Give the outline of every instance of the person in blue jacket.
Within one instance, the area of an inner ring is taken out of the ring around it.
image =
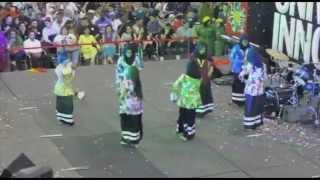
[[[242,66],[244,65],[246,50],[247,50],[249,46],[249,42],[246,36],[242,35],[240,38],[240,42],[233,47],[230,54],[229,58],[231,62],[231,71],[234,77],[234,78],[232,86],[232,102],[238,105],[243,105],[245,101],[245,97],[244,92],[245,84],[239,78],[239,74],[242,70]]]

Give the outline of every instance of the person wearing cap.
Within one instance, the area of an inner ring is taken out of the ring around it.
[[[247,55],[247,63],[242,70],[239,75],[239,79],[245,83],[245,109],[243,121],[244,128],[247,130],[256,130],[259,126],[263,125],[263,116],[265,99],[264,92],[264,80],[267,79],[267,74],[261,56],[255,48],[249,47]],[[247,74],[247,79],[246,77]]]
[[[209,16],[205,16],[202,20],[202,24],[197,28],[195,33],[195,37],[198,38],[198,41],[203,42],[207,45],[208,49],[208,53],[210,54],[211,57],[214,53],[214,49],[215,33],[215,29],[213,25],[211,23],[211,19]]]
[[[222,37],[220,36],[225,34],[225,28],[224,30],[223,20],[221,18],[217,18],[214,22],[215,22],[215,38],[216,36],[214,43],[214,56],[223,56],[224,54],[225,47],[225,43]]]
[[[247,37],[243,34],[240,38],[240,42],[234,46],[231,50],[229,57],[231,64],[231,71],[233,74],[234,78],[232,86],[232,102],[238,105],[242,105],[245,101],[244,89],[245,85],[239,78],[239,74],[242,70],[242,66],[244,65],[245,57],[246,52],[250,45],[249,44]]]
[[[81,101],[85,96],[85,92],[81,91],[82,92],[75,92],[73,87],[73,83],[75,75],[75,68],[70,60],[69,60],[66,52],[63,52],[58,58],[58,65],[55,70],[55,73],[57,77],[57,80],[54,87],[54,93],[56,96],[56,116],[58,121],[65,124],[70,125],[74,125],[73,112],[74,110],[73,99],[76,95]]]

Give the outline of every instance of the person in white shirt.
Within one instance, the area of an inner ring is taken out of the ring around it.
[[[61,29],[70,18],[69,18],[65,16],[64,15],[63,11],[59,11],[56,15],[55,21],[52,24],[53,28],[57,30],[59,33]]]
[[[119,16],[117,15],[116,14],[112,21],[112,27],[115,32],[118,32],[118,27],[119,29],[120,25],[122,25],[122,21],[121,21]]]
[[[53,42],[54,37],[59,33],[58,29],[53,26],[50,19],[48,17],[45,21],[45,26],[42,31],[42,37],[44,42],[47,43],[52,44]]]
[[[45,6],[45,18],[50,18],[50,20],[53,20],[54,14],[55,13],[57,8],[55,3],[53,2],[48,2],[50,3],[46,3]]]
[[[69,19],[74,19],[75,17],[75,15],[77,15],[79,11],[79,9],[77,5],[73,2],[66,2],[64,12],[65,12],[65,16],[71,18]]]
[[[42,41],[44,46],[50,46],[54,44],[53,41],[56,35],[59,33],[58,28],[57,28],[51,24],[53,23],[51,21],[48,17],[45,21],[45,26],[42,31]],[[52,48],[48,49],[48,51],[50,54],[54,54],[56,53],[56,49],[55,48]]]
[[[35,38],[35,34],[34,32],[30,32],[29,34],[29,38],[28,39],[24,41],[23,46],[25,49],[26,47],[25,52],[31,61],[30,63],[29,61],[30,66],[34,68],[41,66],[42,66],[41,58],[44,51],[43,50],[41,44],[41,42]],[[33,49],[28,49],[28,48],[32,48]]]

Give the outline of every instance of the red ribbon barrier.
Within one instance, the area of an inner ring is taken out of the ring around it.
[[[189,40],[193,40],[198,39],[193,37],[189,38],[181,37],[177,37],[179,38],[174,38],[170,39],[166,38],[161,39],[145,40],[124,40],[112,41],[108,41],[93,43],[74,44],[58,45],[57,44],[53,45],[49,45],[38,47],[32,47],[28,48],[20,47],[11,48],[8,50],[12,50],[16,51],[24,49],[40,49],[38,48],[46,49],[64,47],[79,47],[82,45],[97,45],[112,44],[129,43],[127,42],[133,43],[150,42],[161,42],[174,41]],[[0,48],[0,51],[4,49],[6,48]]]

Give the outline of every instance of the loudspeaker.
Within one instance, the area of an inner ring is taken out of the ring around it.
[[[0,174],[0,178],[26,178],[52,178],[53,176],[53,172],[52,168],[44,166],[45,167],[40,167],[35,165],[26,155],[22,153],[5,169],[3,171],[1,175]]]

